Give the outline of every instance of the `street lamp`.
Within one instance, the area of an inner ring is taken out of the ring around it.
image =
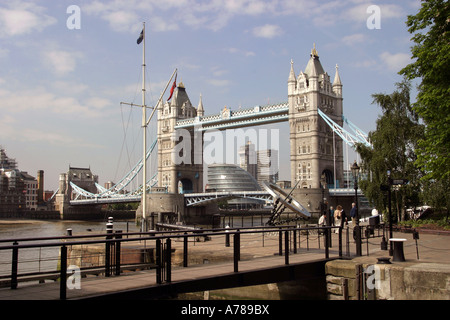
[[[356,245],[356,253],[357,257],[362,255],[361,240],[361,232],[359,224],[358,200],[357,190],[358,188],[358,177],[360,169],[355,160],[354,164],[352,165],[351,170],[354,179],[355,197],[355,217],[356,225],[354,228],[355,237]]]
[[[325,196],[325,190],[327,185],[325,173],[322,173],[320,181],[322,192],[322,199],[320,209],[321,207],[321,216],[325,210],[326,214],[326,224],[327,226],[331,226],[331,222],[330,211],[328,210],[326,201]],[[329,240],[328,246],[330,247],[332,246],[331,241],[331,230],[329,227],[326,232],[328,233],[328,242]]]

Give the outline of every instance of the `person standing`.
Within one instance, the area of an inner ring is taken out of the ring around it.
[[[342,223],[341,215],[342,207],[342,206],[338,205],[336,208],[335,212],[334,210],[335,226],[341,227]],[[339,233],[339,231],[336,227],[335,232],[335,233]]]
[[[329,213],[331,225],[333,226],[335,225],[334,218],[334,210],[333,206],[330,206]]]
[[[354,203],[352,203],[352,207],[350,212],[350,216],[352,220],[352,226],[356,226],[356,204]]]

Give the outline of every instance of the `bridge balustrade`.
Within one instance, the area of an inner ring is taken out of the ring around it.
[[[159,231],[127,233],[117,230],[112,233],[92,235],[76,235],[61,237],[6,239],[1,240],[0,253],[3,262],[0,266],[0,284],[9,284],[11,289],[17,289],[19,281],[31,281],[60,280],[60,299],[66,299],[68,275],[71,275],[73,264],[78,260],[80,276],[104,274],[105,277],[118,276],[126,270],[154,269],[157,284],[172,281],[172,269],[177,263],[173,251],[182,250],[182,262],[178,261],[178,266],[187,269],[189,265],[214,262],[214,256],[203,255],[203,261],[189,260],[190,251],[201,248],[208,252],[210,246],[220,244],[224,249],[219,251],[231,253],[233,260],[233,272],[239,272],[240,261],[266,256],[284,256],[284,263],[289,265],[291,255],[304,251],[317,250],[324,253],[324,258],[328,259],[330,255],[332,233],[337,229],[338,233],[337,251],[333,252],[339,258],[343,258],[343,231],[346,236],[347,255],[349,255],[350,232],[348,228],[327,226],[323,227],[311,226],[302,227],[290,226],[274,226],[269,227],[231,228],[185,231]],[[123,249],[131,245],[135,247],[151,249],[151,254],[139,263],[129,261]],[[374,237],[372,230],[368,228],[362,233],[368,243],[370,237]],[[79,248],[79,257],[69,254],[75,252],[74,248]],[[30,252],[39,253],[39,257],[30,257]],[[10,251],[10,259],[5,259]],[[232,238],[233,246],[228,245]],[[4,267],[10,265],[9,271]],[[51,253],[44,250],[53,250]],[[47,266],[53,264],[53,268]]]

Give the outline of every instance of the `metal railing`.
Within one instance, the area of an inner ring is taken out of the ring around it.
[[[263,248],[272,250],[270,255],[277,254],[284,257],[284,263],[289,265],[291,255],[298,253],[300,248],[307,250],[316,249],[323,251],[325,260],[330,258],[331,236],[337,229],[338,233],[337,254],[338,259],[344,257],[343,250],[343,229],[347,235],[345,241],[347,249],[346,255],[349,255],[349,230],[341,227],[325,226],[319,227],[275,226],[269,227],[230,228],[186,231],[160,231],[124,233],[120,230],[110,231],[106,234],[86,235],[77,235],[60,237],[6,239],[0,241],[0,252],[4,256],[10,251],[10,272],[0,273],[0,281],[9,282],[10,289],[16,289],[20,281],[24,281],[52,279],[60,281],[60,299],[66,299],[67,293],[68,266],[76,261],[83,276],[91,274],[103,274],[107,277],[114,275],[119,276],[124,270],[143,269],[155,269],[156,283],[171,282],[172,276],[172,268],[175,264],[172,252],[175,247],[182,251],[182,260],[179,265],[185,268],[189,266],[189,246],[207,246],[214,240],[216,246],[219,240],[220,244],[232,251],[233,261],[233,272],[238,272],[243,252],[247,255]],[[53,261],[53,268],[42,270],[29,270],[18,267],[22,264],[29,264],[31,260],[36,263],[38,259],[26,259],[24,252],[37,252],[47,248],[53,250],[53,255],[46,254],[44,258],[39,256],[39,267],[44,262]],[[131,262],[124,247],[126,243],[133,243],[140,246],[139,252],[142,257],[142,248],[148,249],[146,258]],[[94,253],[89,253],[89,249],[96,248]],[[203,260],[212,259],[204,255]],[[231,247],[231,238],[234,243]],[[94,258],[98,261],[93,263]]]

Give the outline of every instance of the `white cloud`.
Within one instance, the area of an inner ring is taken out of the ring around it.
[[[380,54],[380,58],[390,71],[394,71],[398,72],[408,64],[411,63],[411,59],[409,54],[402,53],[392,54],[388,52],[384,52]]]
[[[352,45],[364,42],[365,41],[367,41],[367,37],[364,35],[360,33],[356,34],[354,34],[343,37],[342,40],[343,44],[348,45]]]
[[[44,13],[45,9],[33,3],[28,3],[20,1],[10,1],[7,7],[0,7],[0,37],[8,37],[28,34],[34,31],[41,31],[45,28],[56,23],[57,20],[53,17],[49,16]]]
[[[46,65],[57,75],[64,75],[71,72],[75,70],[76,64],[76,59],[81,57],[83,55],[78,52],[71,52],[63,50],[57,49],[51,49],[43,52],[43,60]]]
[[[265,24],[267,25],[256,27],[252,30],[253,35],[257,37],[266,38],[270,39],[281,35],[283,32],[282,28],[277,25]]]

